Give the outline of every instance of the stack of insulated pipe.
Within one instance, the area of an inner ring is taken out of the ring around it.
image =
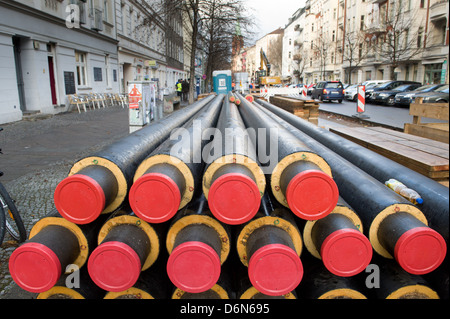
[[[102,214],[112,213],[124,203],[137,167],[154,149],[167,139],[173,130],[181,126],[191,118],[215,97],[210,96],[187,107],[158,122],[148,126],[104,148],[98,152],[82,159],[75,163],[69,172],[69,176],[59,183],[55,190],[54,197],[55,206],[61,215],[66,219],[76,224],[87,224],[95,220]]]
[[[337,276],[348,277],[356,275],[365,270],[371,261],[373,253],[373,250],[369,240],[363,233],[363,228],[362,223],[359,217],[349,205],[340,197],[337,205],[331,214],[317,221],[307,221],[304,227],[303,238],[306,247],[310,254],[317,258],[322,260],[325,267],[332,273]]]
[[[202,155],[204,147],[210,140],[210,130],[215,128],[220,112],[224,95],[219,95],[201,112],[184,126],[180,133],[182,140],[168,139],[143,160],[135,172],[134,181],[129,194],[129,203],[135,214],[142,219],[150,223],[162,223],[171,219],[177,212],[188,204],[192,199],[195,191],[201,182],[201,178],[204,166]]]
[[[440,234],[428,226],[428,222],[425,216],[419,209],[406,199],[392,191],[373,177],[291,125],[267,109],[257,106],[262,111],[271,116],[275,120],[319,154],[328,162],[332,169],[334,178],[339,188],[341,195],[358,214],[362,221],[365,234],[369,239],[374,250],[380,255],[386,258],[395,258],[402,268],[410,273],[419,275],[429,273],[436,269],[444,260],[447,248],[445,240]]]
[[[200,192],[200,196],[186,208],[179,211],[172,221],[166,239],[166,246],[169,256],[167,263],[167,272],[170,279],[173,284],[182,291],[194,294],[202,293],[212,289],[217,283],[221,274],[221,266],[227,259],[230,252],[230,234],[227,226],[215,219],[207,208],[206,199]]]
[[[264,174],[257,161],[255,148],[247,132],[236,105],[225,99],[218,122],[216,137],[206,150],[209,156],[203,178],[203,192],[208,201],[209,208],[215,217],[222,222],[231,225],[238,225],[249,221],[257,213],[265,188],[266,181]]]
[[[262,100],[258,100],[257,103],[275,114],[328,148],[370,175],[383,184],[390,179],[394,178],[402,182],[409,187],[417,191],[425,201],[420,207],[427,219],[430,227],[438,232],[445,239],[448,247],[449,231],[449,217],[450,213],[449,202],[449,192],[448,188],[433,180],[379,154],[326,130],[312,124],[290,113]]]
[[[73,272],[74,266],[81,269],[87,261],[89,255],[97,245],[97,235],[106,218],[99,218],[95,221],[87,225],[77,225],[61,217],[57,211],[53,211],[52,213],[38,221],[33,227],[30,232],[29,239],[13,252],[9,260],[9,270],[13,280],[23,289],[35,293],[41,293],[47,291],[57,284],[59,279],[63,274]]]
[[[303,267],[300,257],[302,251],[303,245],[300,233],[290,211],[281,206],[274,209],[269,198],[266,193],[263,198],[261,208],[257,215],[248,223],[242,226],[237,233],[236,241],[238,256],[243,265],[248,266],[248,277],[253,287],[262,294],[270,296],[281,296],[286,295],[293,291],[301,282],[303,275]]]
[[[256,106],[237,94],[242,103],[239,109],[247,128],[254,130],[255,134],[252,138],[256,140],[255,144],[261,152],[265,143],[265,150],[270,158],[270,166],[265,168],[271,171],[271,178],[270,182],[273,193],[278,202],[287,207],[297,216],[306,220],[315,220],[325,217],[333,210],[337,203],[339,195],[338,188],[332,177],[331,169],[327,162],[302,141],[275,121]],[[262,165],[268,163],[262,163],[261,154],[259,154],[259,159]],[[265,136],[260,135],[262,129]],[[272,158],[276,153],[278,158]]]
[[[91,278],[98,286],[107,291],[114,292],[119,292],[124,291],[132,287],[138,280],[142,272],[150,268],[158,258],[160,250],[160,243],[165,233],[164,225],[150,225],[144,221],[135,216],[134,213],[123,210],[114,214],[103,226],[100,230],[98,236],[98,246],[91,254],[88,261],[88,270]]]

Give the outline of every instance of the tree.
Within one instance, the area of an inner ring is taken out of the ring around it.
[[[390,72],[391,79],[395,79],[396,68],[397,68],[402,64],[415,58],[418,54],[422,52],[422,47],[417,45],[417,41],[419,30],[420,29],[415,27],[418,25],[423,25],[423,21],[417,21],[417,10],[405,10],[402,1],[400,0],[391,3],[389,12],[385,13],[385,21],[386,29],[378,38],[379,44],[375,47],[381,59],[389,63],[391,67]]]
[[[274,39],[270,41],[268,48],[267,57],[271,64],[271,75],[281,75],[281,70],[283,51],[283,35],[281,34]]]
[[[348,83],[353,83],[352,78],[352,74],[361,64],[368,55],[370,51],[369,50],[366,41],[366,37],[364,33],[360,32],[353,31],[345,35],[344,41],[343,62],[347,62],[348,66],[349,67],[345,67],[347,75]]]
[[[321,32],[314,42],[312,48],[313,48],[313,52],[315,59],[319,61],[319,68],[322,80],[326,79],[325,74],[326,76],[326,67],[328,60],[327,61],[328,57],[329,48],[332,47],[332,41]]]
[[[195,83],[195,61],[198,50],[203,50],[207,55],[207,68],[211,74],[217,62],[223,63],[226,56],[220,53],[226,53],[229,60],[229,46],[231,45],[230,36],[239,17],[241,23],[246,20],[236,14],[236,12],[246,12],[244,0],[186,0],[182,1],[176,0],[162,0],[158,10],[162,16],[166,16],[181,13],[184,18],[184,24],[185,34],[188,38],[184,40],[190,50],[190,83]],[[189,95],[189,104],[193,103],[195,86],[191,84]],[[211,79],[211,75],[207,78]]]

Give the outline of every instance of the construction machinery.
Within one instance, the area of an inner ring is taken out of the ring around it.
[[[260,54],[260,61],[261,65],[259,70],[257,71],[256,72],[255,79],[255,83],[256,87],[271,86],[279,84],[281,84],[281,78],[278,76],[270,76],[271,69],[271,65],[263,49],[261,47]]]

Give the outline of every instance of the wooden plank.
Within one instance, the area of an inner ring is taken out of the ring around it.
[[[423,144],[423,145],[432,146],[438,149],[446,150],[449,151],[449,144],[433,140],[419,136],[409,134],[381,127],[372,127],[371,130],[375,130],[381,132],[389,132],[391,135],[400,137],[405,140]]]
[[[426,104],[418,103],[411,103],[410,106],[410,115],[421,117],[425,117],[430,118],[442,120],[449,120],[449,103],[424,103]]]
[[[449,160],[449,151],[443,148],[436,147],[432,145],[429,145],[421,143],[414,141],[397,141],[396,143],[406,146],[410,147],[410,148],[418,150],[441,157],[445,159]],[[441,144],[448,145],[448,144],[441,143]]]
[[[330,127],[330,132],[332,132],[349,140],[367,148],[368,148],[369,143],[377,140],[377,137],[373,135],[367,134],[363,132],[355,132],[352,128],[338,127],[340,128]]]
[[[397,143],[391,142],[375,142],[370,145],[369,149],[380,150],[380,149],[405,163],[413,163],[418,166],[430,171],[440,171],[449,170],[449,162],[444,158],[413,149],[409,147],[401,145]]]
[[[415,124],[405,123],[405,127],[404,130],[406,133],[418,136],[445,143],[449,144],[449,132],[446,130],[438,129],[425,125],[419,125]]]

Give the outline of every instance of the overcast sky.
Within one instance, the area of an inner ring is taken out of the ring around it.
[[[254,31],[258,33],[254,40],[256,40],[273,31],[280,27],[284,28],[287,23],[289,18],[300,8],[304,6],[305,0],[247,0],[246,3],[254,9],[256,23],[259,27]]]

